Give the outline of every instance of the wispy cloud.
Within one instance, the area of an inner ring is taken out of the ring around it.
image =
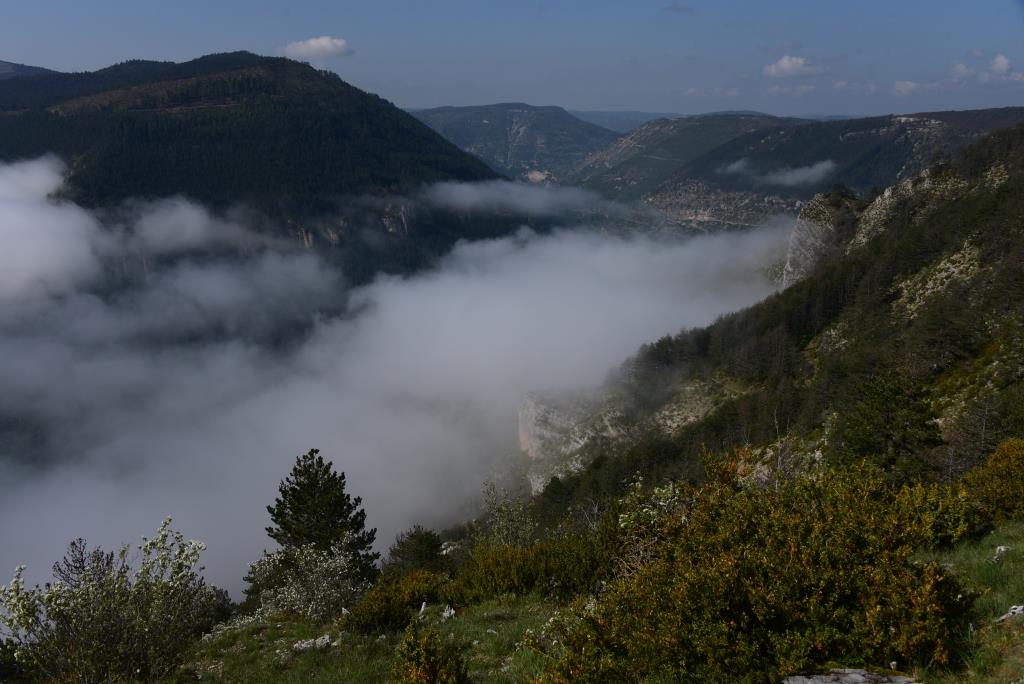
[[[320,60],[329,58],[347,56],[353,54],[353,50],[345,39],[328,36],[320,36],[290,43],[283,47],[281,51],[284,55],[297,59],[303,59]]]
[[[990,65],[990,71],[997,75],[1007,75],[1011,70],[1011,64],[1009,59],[1003,54],[997,54],[993,59]]]
[[[806,76],[819,74],[824,72],[823,68],[817,65],[812,64],[807,58],[785,55],[776,61],[763,67],[762,72],[767,76],[773,78],[783,78],[801,76]]]
[[[823,160],[807,166],[799,167],[781,167],[762,173],[756,171],[750,160],[746,158],[742,158],[721,168],[718,172],[724,175],[738,175],[747,177],[757,182],[772,185],[791,187],[814,185],[824,180],[836,170],[837,166],[833,160]]]
[[[956,63],[951,69],[950,74],[953,79],[960,80],[968,79],[976,75],[976,70],[962,63]]]
[[[26,562],[35,582],[75,536],[109,547],[138,537],[172,513],[179,529],[210,544],[206,557],[209,580],[238,590],[245,568],[268,544],[260,517],[295,455],[315,446],[323,449],[365,501],[369,524],[379,529],[382,543],[411,524],[444,525],[461,518],[499,454],[516,453],[515,410],[526,391],[595,385],[641,343],[751,304],[774,290],[762,269],[785,245],[785,227],[677,241],[613,237],[588,228],[461,243],[434,269],[406,278],[382,277],[363,287],[345,290],[343,275],[311,253],[273,244],[260,249],[190,250],[204,240],[216,240],[224,226],[201,207],[149,202],[141,217],[120,221],[50,197],[63,181],[61,165],[52,160],[0,167],[0,512],[0,572]],[[486,185],[459,190],[449,185],[415,198],[473,210],[548,212],[584,208],[593,195]],[[144,265],[125,233],[162,252]],[[18,465],[21,453],[32,453],[31,468]]]

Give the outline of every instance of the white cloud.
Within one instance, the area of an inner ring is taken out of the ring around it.
[[[584,229],[539,236],[527,231],[507,238],[460,244],[435,269],[404,278],[386,277],[346,292],[341,274],[310,253],[287,251],[181,252],[150,260],[146,274],[125,237],[134,225],[106,225],[85,209],[48,200],[60,177],[59,167],[46,162],[38,167],[0,167],[0,205],[15,208],[0,217],[0,227],[44,225],[46,233],[78,243],[87,266],[101,265],[101,273],[79,279],[76,255],[42,269],[52,281],[68,269],[62,296],[0,301],[0,417],[24,418],[31,431],[32,468],[17,466],[18,443],[0,438],[0,573],[27,562],[32,580],[42,580],[69,540],[79,536],[110,549],[152,531],[166,514],[174,515],[176,529],[210,544],[204,559],[209,579],[237,592],[246,567],[270,542],[264,534],[265,509],[296,455],[316,446],[346,474],[352,492],[363,497],[369,524],[378,528],[381,547],[414,523],[438,526],[462,519],[497,456],[516,453],[516,409],[525,391],[596,385],[640,344],[751,304],[775,290],[762,269],[784,247],[787,231],[782,227],[675,241],[619,238]],[[177,220],[205,227],[186,226],[189,246],[217,231],[207,213],[172,203],[157,203],[159,246]],[[449,186],[435,198],[474,210],[509,208],[495,196],[513,188],[487,186],[462,193]],[[523,192],[514,196],[514,207],[539,211],[580,207],[590,195]],[[92,241],[68,236],[106,234],[114,244],[108,251],[88,253]],[[0,259],[7,259],[8,244],[0,242]],[[125,284],[124,271],[139,273]]]
[[[824,70],[817,66],[811,64],[807,58],[786,55],[782,57],[774,63],[764,66],[762,70],[767,77],[778,78],[812,75],[822,73]]]
[[[763,173],[757,173],[749,159],[742,158],[721,168],[718,172],[725,175],[740,175],[745,176],[759,183],[789,187],[793,187],[817,184],[824,180],[836,170],[837,164],[831,160],[823,160],[804,167],[782,167]]]
[[[345,39],[328,36],[320,36],[290,43],[280,50],[287,56],[297,59],[324,60],[328,58],[352,55],[353,51]]]
[[[824,160],[808,166],[792,168],[780,168],[763,175],[762,180],[769,184],[791,187],[818,184],[834,172],[837,166],[832,160]]]
[[[957,63],[952,68],[950,73],[953,79],[960,80],[968,79],[976,75],[976,70],[973,69],[962,63]]]
[[[894,83],[891,91],[893,95],[900,97],[910,96],[924,93],[935,92],[943,90],[947,84],[942,82],[919,82],[907,80],[902,80]]]
[[[1003,54],[997,54],[993,59],[990,65],[990,71],[997,75],[1007,75],[1011,70],[1011,64],[1009,59]]]
[[[59,188],[63,181],[63,165],[53,157],[0,167],[0,303],[42,298],[65,293],[94,279],[100,273],[100,255],[106,248],[107,241],[94,217],[76,206],[48,200],[48,196]]]

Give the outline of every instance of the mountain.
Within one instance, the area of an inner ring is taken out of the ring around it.
[[[28,76],[33,76],[58,73],[48,69],[4,61],[0,60],[0,80],[4,80]]]
[[[619,137],[617,133],[579,119],[559,107],[540,107],[519,103],[504,103],[494,105],[462,107],[443,107],[412,112],[416,117],[462,149],[480,158],[496,170],[511,177],[538,181],[558,179],[590,153],[611,143]]]
[[[325,210],[339,197],[366,193],[401,192],[433,181],[493,179],[494,173],[382,98],[359,90],[334,75],[291,60],[241,52],[206,56],[186,63],[130,61],[91,73],[38,75],[0,81],[0,161],[55,153],[70,161],[69,192],[76,201],[89,206],[108,206],[130,198],[152,198],[181,194],[219,208],[242,202],[279,217],[292,218]]]
[[[1024,303],[1019,296],[1024,285],[1024,131],[1024,125],[984,137],[948,160],[903,180],[874,196],[859,197],[841,188],[819,194],[804,206],[784,263],[777,269],[785,289],[752,308],[727,316],[705,329],[687,330],[647,345],[623,366],[601,396],[578,399],[531,397],[521,412],[520,436],[530,460],[535,491],[554,475],[540,499],[553,510],[618,492],[635,472],[652,481],[695,474],[704,448],[719,452],[750,446],[744,471],[754,479],[823,463],[842,464],[865,455],[896,480],[953,479],[982,462],[1001,440],[1024,432]],[[959,120],[990,116],[976,113],[949,116]]]
[[[626,111],[604,111],[568,110],[570,114],[584,121],[594,124],[621,134],[625,134],[652,120],[659,119],[670,119],[681,118],[686,116],[678,113],[658,112]]]
[[[654,190],[670,177],[703,155],[732,140],[760,129],[777,127],[786,124],[788,120],[757,113],[726,113],[671,119],[657,119],[646,123],[608,146],[589,155],[573,171],[568,180],[595,190],[611,198],[623,200],[636,200]]]
[[[816,194],[839,183],[862,193],[908,178],[985,134],[1024,121],[1024,107],[957,112],[941,112],[821,121],[777,118],[755,113],[728,113],[649,122],[603,150],[591,154],[566,179],[617,200],[638,201],[659,211],[669,223],[692,231],[754,227],[776,214],[796,215],[801,205]]]
[[[729,141],[677,171],[671,182],[680,178],[699,178],[730,190],[765,190],[807,199],[837,183],[862,192],[875,187],[881,188],[914,175],[968,143],[993,130],[1012,126],[1024,120],[1024,108],[1007,108],[965,112],[936,112],[819,122],[756,131]]]

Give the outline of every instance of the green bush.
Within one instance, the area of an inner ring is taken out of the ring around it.
[[[969,472],[965,477],[965,487],[981,514],[990,520],[1021,519],[1024,515],[1024,439],[1009,439],[1000,444],[985,464]]]
[[[341,620],[341,627],[365,634],[373,634],[405,628],[416,615],[423,603],[434,604],[443,600],[448,579],[443,575],[423,570],[416,570],[402,575],[386,575],[361,598]]]
[[[543,540],[527,546],[499,546],[483,545],[475,547],[469,557],[459,568],[453,584],[453,596],[458,603],[472,603],[506,594],[522,595],[537,591],[564,600],[593,590],[607,565],[600,538],[578,534],[569,535]]]
[[[469,680],[465,661],[454,644],[446,643],[436,631],[420,626],[418,622],[413,622],[407,629],[403,640],[398,649],[397,662],[392,671],[390,681],[394,684],[468,684]]]
[[[593,682],[640,681],[647,677],[696,682],[773,682],[788,674],[838,662],[887,667],[893,660],[905,668],[917,663],[948,663],[955,660],[971,599],[939,565],[913,562],[915,549],[934,542],[938,515],[914,510],[910,503],[917,495],[901,500],[879,471],[860,466],[782,483],[776,488],[745,490],[715,482],[693,496],[677,497],[677,504],[665,512],[660,530],[664,540],[643,566],[610,584],[598,602],[581,600],[551,627],[555,660],[548,676],[551,681]]]
[[[125,546],[116,554],[96,550],[88,551],[83,539],[72,543],[65,558],[54,566],[55,583],[27,589],[22,578],[23,568],[19,568],[10,584],[0,588],[0,622],[11,635],[18,660],[34,677],[50,681],[89,682],[151,680],[173,671],[188,646],[224,615],[224,594],[206,585],[195,569],[204,545],[195,541],[185,541],[181,534],[169,530],[170,520],[163,522],[156,535],[142,544],[137,568],[129,560],[129,547]]]
[[[895,494],[894,503],[899,509],[899,514],[906,517],[920,516],[924,524],[926,538],[922,540],[921,546],[926,547],[943,548],[951,546],[969,535],[977,533],[985,527],[986,520],[972,503],[969,493],[963,484],[957,482],[951,485],[918,483],[913,485],[901,487]]]

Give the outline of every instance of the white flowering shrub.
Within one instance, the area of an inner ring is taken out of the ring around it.
[[[137,565],[129,560],[130,546],[124,545],[116,554],[98,549],[89,551],[81,538],[71,544],[65,558],[53,566],[55,582],[28,588],[23,579],[24,566],[18,568],[11,583],[0,588],[0,622],[14,646],[16,659],[25,670],[47,680],[93,682],[121,680],[149,680],[174,670],[190,643],[226,615],[227,597],[205,583],[196,565],[205,546],[198,541],[186,541],[180,533],[172,531],[167,518],[152,539],[143,539]]]
[[[356,601],[370,585],[361,578],[362,558],[343,537],[327,550],[320,549],[312,544],[290,548],[267,554],[252,564],[246,579],[251,584],[250,595],[256,596],[259,615],[265,617],[275,613],[295,613],[317,622],[325,622],[339,615]]]

